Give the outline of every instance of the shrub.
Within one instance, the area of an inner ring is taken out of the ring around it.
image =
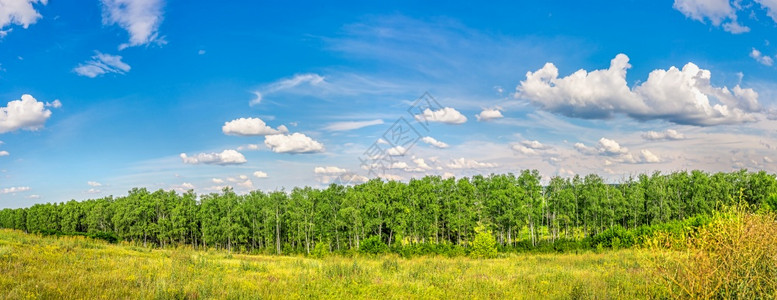
[[[625,247],[630,247],[635,244],[635,240],[634,233],[618,225],[616,225],[592,237],[591,238],[590,243],[593,245],[602,245],[602,247],[614,248]]]
[[[777,223],[773,214],[755,214],[739,212],[735,218],[720,217],[712,224],[702,227],[688,238],[674,242],[684,244],[685,251],[672,253],[659,257],[654,261],[656,271],[663,282],[671,292],[680,298],[759,299],[774,298],[777,294],[777,256]],[[662,247],[655,243],[653,247]]]
[[[327,243],[321,242],[317,242],[313,250],[311,252],[311,256],[315,257],[316,258],[322,258],[328,255],[329,253],[329,244]]]
[[[472,243],[472,249],[470,255],[475,258],[493,258],[497,256],[497,244],[495,239],[490,230],[486,230],[484,226],[480,225],[475,228],[476,235]]]
[[[389,250],[387,245],[381,240],[379,236],[372,236],[360,242],[359,252],[366,254],[373,254],[373,255],[385,253]]]

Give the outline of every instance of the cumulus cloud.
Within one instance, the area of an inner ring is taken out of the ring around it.
[[[152,43],[164,44],[165,42],[163,38],[159,36],[158,29],[163,19],[163,14],[164,0],[102,0],[103,8],[102,22],[106,25],[117,25],[126,30],[129,34],[129,42],[119,46],[119,49]]]
[[[246,163],[246,160],[243,154],[235,150],[229,149],[223,151],[219,153],[200,153],[194,156],[189,156],[185,153],[181,153],[180,156],[182,160],[185,164],[204,164],[227,165],[234,165]]]
[[[425,136],[427,137],[423,137],[422,140],[423,142],[433,146],[441,149],[448,148],[449,146],[448,144],[437,140],[429,136]]]
[[[219,178],[212,178],[212,180],[211,181],[216,184],[220,184],[224,183],[224,180]]]
[[[527,100],[544,110],[571,117],[591,119],[605,119],[617,114],[624,114],[639,120],[649,120],[660,119],[679,124],[706,126],[751,122],[756,120],[752,113],[761,109],[758,99],[758,95],[754,90],[742,88],[738,85],[731,89],[724,87],[715,87],[710,84],[711,72],[700,68],[691,62],[680,69],[671,66],[668,70],[659,69],[652,71],[645,82],[632,88],[627,85],[626,70],[631,67],[628,56],[619,53],[612,61],[608,69],[590,71],[580,70],[566,77],[559,77],[558,69],[553,63],[547,63],[540,69],[534,72],[527,72],[526,79],[517,86],[515,96]]]
[[[324,167],[315,167],[314,169],[314,173],[317,174],[342,174],[347,172],[347,170],[345,169],[334,166],[328,166]]]
[[[19,186],[17,187],[2,188],[4,189],[0,190],[0,194],[11,194],[15,193],[24,192],[31,190],[30,187],[26,186]]]
[[[538,154],[536,153],[538,152],[533,149],[520,144],[515,144],[511,146],[512,149],[519,153],[526,155],[531,155]]]
[[[7,151],[0,151],[0,157],[7,156],[8,156],[11,154]]]
[[[268,174],[262,171],[255,171],[253,174],[254,177],[259,178],[268,178]]]
[[[238,151],[251,150],[258,150],[260,146],[261,145],[255,144],[246,144],[248,145],[239,146],[237,149]]]
[[[685,139],[684,135],[672,129],[668,129],[662,132],[650,131],[641,134],[644,139],[653,141],[658,140],[680,140]]]
[[[598,153],[598,151],[594,148],[587,146],[582,143],[575,143],[574,146],[575,149],[579,152],[583,154],[592,155]]]
[[[41,129],[44,125],[46,121],[51,115],[51,111],[45,108],[45,103],[37,101],[35,98],[28,94],[23,94],[20,100],[9,101],[6,107],[0,107],[0,134],[21,129],[33,131]]]
[[[525,146],[526,148],[540,150],[545,150],[550,148],[549,146],[545,145],[540,142],[536,140],[525,140],[521,142],[521,145]]]
[[[442,109],[434,111],[428,108],[424,110],[422,114],[415,115],[416,120],[420,121],[437,122],[448,124],[462,124],[466,122],[467,118],[457,110],[453,108],[447,107],[442,108]]]
[[[405,147],[401,146],[396,146],[386,150],[386,153],[391,156],[403,156],[407,151],[407,149]]]
[[[673,7],[682,13],[687,17],[703,23],[707,20],[714,26],[722,26],[724,30],[735,34],[747,32],[750,30],[747,26],[740,25],[737,21],[736,9],[729,2],[729,0],[675,0]]]
[[[497,167],[497,164],[493,163],[479,162],[472,159],[459,158],[451,160],[451,162],[447,164],[447,167],[453,169],[467,169],[488,168],[492,168]]]
[[[92,187],[98,187],[102,186],[102,184],[98,182],[94,181],[88,181],[87,184]]]
[[[278,126],[278,128],[274,129],[269,126],[267,126],[265,122],[259,118],[239,118],[225,123],[222,127],[222,132],[227,135],[248,136],[261,136],[288,133],[287,127],[283,125]]]
[[[369,126],[384,124],[384,121],[381,119],[374,119],[376,120],[362,121],[358,121],[338,122],[327,125],[322,129],[329,131],[346,131],[353,130]]]
[[[274,152],[279,153],[309,153],[324,152],[324,145],[301,133],[294,133],[290,135],[278,134],[265,136],[265,145]]]
[[[264,96],[270,94],[275,93],[294,88],[301,85],[307,84],[313,86],[326,85],[325,78],[317,74],[309,73],[305,74],[298,74],[290,78],[286,78],[272,83],[264,87],[260,90],[254,92],[255,98],[248,103],[252,106],[260,104]]]
[[[48,1],[46,0],[0,0],[0,38],[4,37],[12,29],[4,30],[3,29],[11,25],[19,25],[26,29],[31,25],[37,22],[42,17],[33,5],[36,4],[46,5]]]
[[[620,144],[613,140],[605,138],[601,138],[599,141],[599,152],[602,154],[611,156],[618,155],[626,154],[629,150],[626,148],[621,146]]]
[[[487,121],[495,119],[503,118],[503,116],[501,112],[498,108],[493,108],[495,109],[485,109],[475,116],[478,121]]]
[[[663,161],[659,156],[646,149],[640,150],[640,155],[636,156],[629,152],[628,148],[624,147],[614,140],[605,138],[601,138],[596,146],[597,147],[590,147],[580,143],[575,143],[574,148],[582,154],[591,155],[599,155],[607,157],[605,161],[605,165],[611,165],[615,162],[622,163],[629,163],[633,164],[638,163],[655,163]]]
[[[644,149],[640,151],[642,161],[648,163],[656,163],[661,162],[661,161],[660,157],[654,154],[651,151]]]
[[[130,71],[131,67],[122,61],[122,57],[117,55],[112,55],[98,52],[89,60],[80,64],[72,70],[80,76],[92,78],[105,74],[111,73],[124,74]]]
[[[427,164],[423,158],[415,158],[411,160],[416,164],[417,167],[421,169],[426,170],[432,169],[432,167]]]
[[[763,55],[760,51],[754,48],[752,48],[752,50],[750,54],[750,57],[754,59],[758,62],[764,65],[768,66],[772,66],[774,61],[773,60],[770,56]]]

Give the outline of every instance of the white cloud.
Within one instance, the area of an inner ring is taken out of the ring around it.
[[[328,125],[323,128],[324,130],[333,131],[344,131],[353,130],[369,126],[384,124],[384,121],[381,119],[374,119],[376,120],[362,121],[336,122]]]
[[[258,150],[260,147],[260,145],[256,144],[246,144],[248,145],[239,146],[237,149],[238,151],[249,150]]]
[[[613,140],[605,138],[601,138],[599,141],[599,153],[610,156],[626,154],[629,150],[627,148],[620,146],[620,144]]]
[[[710,21],[715,26],[723,26],[724,30],[735,34],[747,32],[751,29],[747,27],[739,24],[737,21],[736,9],[730,5],[729,0],[675,0],[673,7],[691,19],[704,23],[705,19]]]
[[[324,77],[317,74],[309,73],[305,74],[298,74],[292,77],[276,81],[264,87],[260,90],[254,92],[256,97],[248,103],[252,106],[260,104],[263,99],[263,96],[285,90],[291,89],[304,84],[308,84],[312,86],[317,86],[326,84]]]
[[[236,184],[238,185],[236,186],[241,187],[247,189],[253,189],[254,187],[253,182],[249,179],[247,179],[245,180]]]
[[[197,51],[198,55],[202,55],[206,54],[206,51],[202,49],[201,49]]]
[[[38,4],[46,5],[48,1],[46,0],[0,0],[0,38],[4,37],[12,29],[4,30],[2,29],[11,25],[19,25],[26,29],[31,25],[35,23],[42,17],[38,11],[32,5],[40,3]]]
[[[684,135],[672,129],[668,129],[662,132],[649,131],[642,134],[642,137],[647,140],[680,140],[685,139]]]
[[[41,196],[36,194],[33,194],[28,196],[24,197],[27,199],[40,199],[41,197]]]
[[[412,160],[417,166],[418,168],[426,170],[432,169],[425,161],[423,158],[416,158]]]
[[[45,107],[60,108],[61,108],[62,104],[61,104],[60,100],[56,99],[52,102],[49,102],[45,103]]]
[[[406,169],[409,167],[407,163],[405,162],[395,162],[388,167],[391,169]]]
[[[549,149],[550,147],[539,142],[540,141],[532,140],[525,140],[520,143],[527,148],[531,149],[542,150]]]
[[[185,182],[181,184],[181,188],[182,188],[186,190],[190,190],[195,188],[196,187],[192,184],[187,182]]]
[[[574,148],[582,154],[591,155],[598,153],[599,152],[595,149],[591,147],[589,147],[581,143],[575,143],[574,146]]]
[[[773,21],[777,22],[777,1],[771,0],[754,0],[757,2],[765,9],[767,14]]]
[[[158,29],[163,19],[163,14],[164,0],[102,0],[103,8],[103,14],[102,18],[103,24],[110,25],[117,25],[126,30],[130,34],[129,42],[124,44],[120,45],[119,49],[133,46],[144,45],[154,42],[161,44],[165,43],[164,39],[159,36]]]
[[[253,174],[254,177],[259,178],[268,178],[268,174],[262,171],[255,171]]]
[[[487,121],[495,119],[503,118],[503,116],[501,112],[498,108],[493,108],[495,109],[485,109],[475,116],[478,121]]]
[[[301,133],[294,133],[290,135],[278,134],[265,136],[265,145],[270,148],[273,152],[280,153],[307,153],[324,152],[324,145]]]
[[[117,55],[104,54],[100,52],[96,52],[96,55],[92,56],[92,58],[74,68],[73,71],[81,76],[92,78],[105,74],[110,73],[124,74],[130,71],[131,67],[122,61],[122,57]]]
[[[415,115],[416,120],[420,121],[437,122],[449,124],[462,124],[466,122],[467,118],[454,108],[446,107],[441,109],[434,111],[428,108],[424,110],[423,114]]]
[[[774,161],[768,157],[764,156],[763,159],[764,162],[767,163],[771,163]]]
[[[196,155],[191,157],[184,153],[181,153],[180,156],[182,160],[185,164],[205,164],[228,165],[242,164],[246,162],[246,160],[243,154],[235,150],[228,149],[223,151],[220,153],[200,153]]]
[[[375,142],[378,144],[390,144],[387,141],[381,138],[380,138]]]
[[[220,184],[224,183],[224,180],[219,178],[212,178],[211,181],[216,184]]]
[[[10,194],[14,193],[25,192],[30,190],[30,187],[24,186],[17,186],[19,187],[2,188],[4,189],[0,190],[0,194]]]
[[[402,146],[396,146],[386,150],[386,153],[391,156],[403,156],[407,151],[407,149]]]
[[[247,136],[259,136],[279,134],[284,133],[288,133],[288,129],[283,125],[278,126],[278,128],[274,129],[266,125],[264,121],[258,118],[240,118],[225,123],[222,128],[223,133],[228,135]]]
[[[752,50],[750,54],[750,57],[754,59],[758,62],[764,65],[768,66],[772,66],[774,61],[773,60],[770,56],[766,56],[762,54],[758,49],[752,48]]]
[[[459,159],[454,159],[449,163],[447,165],[448,168],[457,169],[469,169],[486,168],[490,168],[497,167],[497,164],[491,163],[479,162],[473,159],[457,158]]]
[[[422,140],[423,142],[431,145],[437,148],[443,149],[449,147],[449,145],[443,142],[437,140],[429,136],[425,136],[427,137],[423,137]]]
[[[102,184],[98,182],[94,181],[88,181],[87,184],[92,187],[98,187],[102,186]]]
[[[7,151],[0,151],[0,157],[7,156],[8,156],[11,154]]]
[[[661,161],[660,157],[645,149],[644,149],[640,151],[641,153],[641,157],[643,162],[652,163],[656,163],[661,162]]]
[[[611,62],[609,69],[590,71],[580,70],[566,77],[559,78],[558,69],[551,63],[546,63],[544,67],[534,72],[527,72],[526,77],[516,88],[516,97],[525,99],[545,110],[571,117],[591,119],[611,118],[614,114],[624,114],[639,120],[663,119],[678,124],[705,126],[751,122],[756,120],[752,112],[759,111],[758,95],[753,89],[744,89],[737,85],[731,90],[725,87],[715,87],[710,84],[711,73],[689,62],[681,69],[672,66],[667,70],[658,69],[651,72],[645,82],[632,88],[627,85],[626,70],[631,67],[628,56],[619,53]]]
[[[85,192],[88,194],[96,194],[101,193],[101,190],[93,188],[91,188]]]
[[[325,174],[329,175],[334,174],[343,174],[347,172],[347,171],[348,170],[333,166],[327,166],[325,167],[315,167],[314,169],[314,173],[317,174]]]
[[[535,150],[520,144],[516,144],[511,146],[512,149],[522,154],[527,155],[533,155],[538,153]]]
[[[46,121],[51,115],[51,111],[45,108],[44,102],[39,102],[29,94],[25,94],[21,96],[21,100],[9,101],[6,107],[0,107],[0,134],[13,131],[20,129],[35,131],[43,127]]]

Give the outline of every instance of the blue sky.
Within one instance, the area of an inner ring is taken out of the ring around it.
[[[37,203],[124,195],[132,187],[211,193],[229,185],[241,193],[257,189],[267,191],[304,185],[320,187],[332,182],[357,183],[375,176],[402,181],[427,175],[462,176],[538,169],[544,177],[597,173],[614,182],[641,172],[700,169],[712,172],[746,169],[774,172],[777,167],[777,39],[777,6],[771,1],[681,0],[673,1],[556,1],[486,4],[394,2],[288,3],[277,1],[205,1],[113,0],[69,2],[37,0],[0,0],[0,207],[22,207]],[[414,132],[403,140],[386,140],[398,119]],[[436,100],[425,106],[412,106],[426,92]]]

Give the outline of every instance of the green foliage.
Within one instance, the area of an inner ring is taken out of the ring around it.
[[[766,211],[771,212],[777,212],[777,194],[771,194],[766,198],[763,206]]]
[[[320,242],[316,244],[314,248],[310,255],[316,258],[323,258],[329,255],[329,244],[324,242]]]
[[[492,234],[490,230],[486,230],[482,225],[475,228],[476,235],[472,243],[472,249],[469,254],[475,258],[493,258],[497,256],[497,247],[496,241]]]
[[[600,245],[603,247],[605,247],[617,249],[621,247],[630,247],[635,244],[636,240],[633,232],[625,229],[619,226],[614,226],[590,238],[589,243],[593,245]]]
[[[363,240],[362,240],[359,248],[359,252],[365,254],[372,254],[374,255],[386,253],[389,249],[387,245],[381,240],[379,236],[373,236]]]
[[[403,182],[376,179],[354,186],[331,185],[323,189],[300,187],[266,193],[257,190],[241,196],[228,187],[220,192],[201,195],[137,188],[130,190],[126,196],[57,203],[36,204],[28,208],[0,210],[0,228],[11,228],[27,232],[57,235],[83,235],[112,242],[122,241],[162,248],[189,245],[193,247],[223,249],[236,253],[311,254],[324,242],[330,252],[344,254],[393,252],[404,257],[423,255],[459,256],[468,254],[477,234],[475,229],[479,223],[490,228],[499,252],[576,252],[601,246],[605,248],[623,248],[642,243],[658,232],[684,237],[709,221],[703,218],[728,207],[767,212],[777,210],[777,178],[765,172],[706,173],[701,171],[643,174],[613,184],[594,174],[569,178],[552,177],[545,187],[537,170],[522,170],[518,173],[482,175],[459,179],[428,176]]]

